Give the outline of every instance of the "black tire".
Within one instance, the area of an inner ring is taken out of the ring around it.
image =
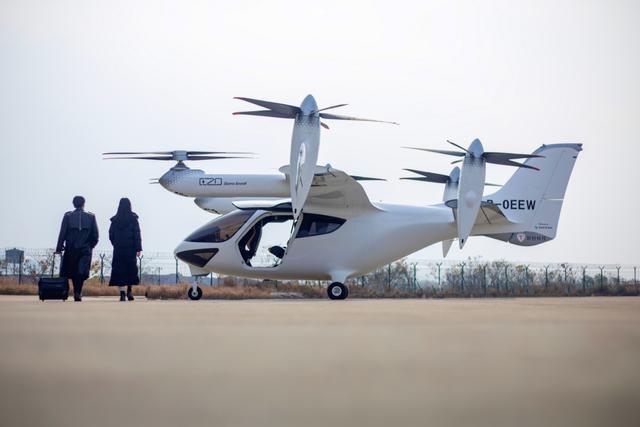
[[[333,282],[328,286],[327,291],[328,297],[333,300],[345,300],[348,296],[348,288],[343,284],[339,282]]]
[[[190,299],[195,301],[200,300],[203,294],[203,293],[202,289],[198,286],[196,289],[196,293],[194,295],[192,287],[189,289],[187,293],[189,298]]]

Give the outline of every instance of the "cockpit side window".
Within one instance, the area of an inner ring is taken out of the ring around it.
[[[223,242],[231,238],[246,222],[255,212],[255,210],[236,210],[211,221],[188,236],[185,241],[204,243],[218,243]]]
[[[345,223],[345,219],[322,215],[316,214],[310,214],[304,213],[302,221],[297,233],[296,238],[308,237],[330,233],[338,229],[341,225]]]

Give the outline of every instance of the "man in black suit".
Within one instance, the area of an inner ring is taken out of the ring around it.
[[[97,245],[99,236],[96,219],[93,213],[84,211],[85,199],[81,196],[75,196],[73,199],[74,210],[65,213],[63,218],[56,248],[56,253],[60,253],[64,251],[61,267],[61,276],[72,280],[74,293],[74,301],[81,301],[82,286],[85,280],[89,277],[92,257],[92,250]]]

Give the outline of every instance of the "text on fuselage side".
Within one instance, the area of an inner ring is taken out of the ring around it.
[[[504,209],[517,210],[535,210],[536,200],[518,199],[506,199],[501,202],[495,202],[489,199],[485,202],[495,204],[500,206]]]
[[[238,186],[248,185],[246,181],[225,181],[221,178],[199,178],[199,186],[227,186],[229,185]]]

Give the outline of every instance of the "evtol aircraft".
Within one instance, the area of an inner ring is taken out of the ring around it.
[[[184,161],[212,160],[238,157],[251,153],[201,151],[127,152],[104,153],[108,158],[177,161],[175,165],[156,181],[163,187],[176,194],[194,198],[199,207],[213,213],[222,214],[188,235],[175,249],[175,256],[189,265],[192,275],[201,276],[212,273],[262,279],[289,280],[330,280],[327,292],[329,299],[340,300],[348,297],[347,280],[362,275],[435,243],[442,242],[444,257],[456,238],[461,249],[470,236],[484,236],[521,246],[539,245],[555,238],[565,191],[577,157],[582,148],[581,144],[561,144],[543,145],[530,154],[487,152],[478,138],[472,141],[468,149],[447,140],[459,150],[440,150],[417,147],[407,148],[457,157],[458,165],[447,175],[406,168],[415,175],[404,179],[445,184],[442,202],[428,206],[375,203],[370,201],[360,182],[377,178],[352,176],[329,165],[317,166],[321,127],[329,128],[323,120],[379,121],[334,114],[325,112],[346,103],[320,109],[311,94],[297,106],[246,98],[236,98],[264,108],[235,114],[290,119],[294,121],[289,163],[276,174],[208,174],[201,170],[189,168]],[[484,195],[487,163],[517,167],[516,171],[504,185],[492,194]],[[195,284],[188,292],[189,298],[197,301],[202,295],[202,289]]]

